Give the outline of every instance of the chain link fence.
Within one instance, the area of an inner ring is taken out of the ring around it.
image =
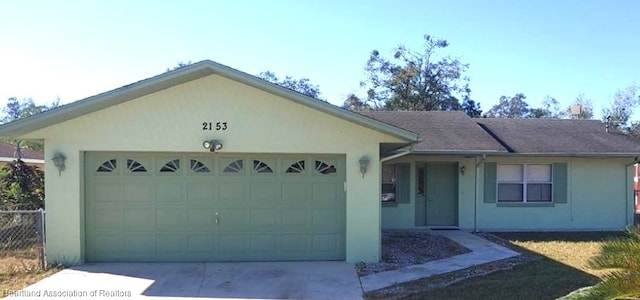
[[[42,269],[46,269],[44,223],[45,212],[41,210],[30,211],[26,210],[20,210],[18,211],[0,211],[0,263],[7,262],[19,263],[23,265],[36,265]]]

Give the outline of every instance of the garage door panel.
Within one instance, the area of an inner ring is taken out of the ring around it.
[[[170,207],[160,207],[156,209],[156,217],[155,221],[157,230],[166,231],[187,231],[188,227],[186,213],[187,215],[186,209],[182,208]]]
[[[244,208],[220,208],[215,211],[219,214],[214,217],[218,218],[218,222],[213,229],[220,231],[244,231],[249,230],[249,222],[248,209]]]
[[[124,237],[122,235],[110,234],[95,234],[91,239],[92,243],[91,243],[89,248],[94,252],[97,254],[120,253],[125,250],[124,244],[125,245]]]
[[[312,200],[314,206],[334,206],[338,200],[337,194],[338,196],[339,187],[333,182],[322,182],[318,183],[314,183],[312,187]]]
[[[187,181],[186,186],[186,198],[188,203],[199,204],[211,204],[216,197],[217,193],[216,189],[217,185],[212,183],[210,178],[208,179],[196,178]]]
[[[162,256],[168,254],[180,254],[185,252],[186,239],[185,235],[181,234],[158,234],[156,237],[156,245],[157,253]]]
[[[140,233],[138,234],[129,234],[125,236],[124,241],[124,248],[126,252],[133,253],[153,255],[157,254],[156,253],[156,247],[155,235],[152,233]]]
[[[220,181],[218,187],[219,185],[219,202],[223,204],[237,204],[245,202],[246,194],[246,183],[241,181]]]
[[[213,234],[187,234],[187,240],[186,244],[187,246],[187,250],[192,253],[201,252],[209,253],[215,250]]]
[[[314,157],[310,155],[244,155],[197,153],[106,153],[86,152],[85,179],[86,261],[253,261],[276,260],[343,260],[345,256],[345,226],[344,159],[333,156]]]
[[[288,206],[305,206],[309,204],[312,200],[310,196],[311,184],[300,180],[294,180],[294,182],[290,182],[282,183],[282,203]]]
[[[251,191],[250,189],[251,197],[251,205],[267,205],[279,202],[281,193],[280,191],[281,187],[279,183],[275,182],[267,181],[269,182],[255,182],[251,183]]]
[[[155,184],[155,201],[165,203],[180,203],[185,201],[185,188],[184,183],[177,181],[173,181],[164,179],[159,181],[158,184]]]
[[[251,234],[250,237],[251,252],[257,254],[259,253],[263,255],[272,255],[278,252],[277,246],[280,242],[279,236],[275,234]]]
[[[125,230],[130,231],[149,231],[155,229],[155,217],[154,208],[146,207],[139,207],[130,207],[125,210],[124,215],[124,220]]]
[[[283,252],[295,254],[303,254],[307,252],[309,244],[309,239],[307,234],[282,234],[281,239],[281,248]]]
[[[279,209],[275,208],[255,208],[250,210],[251,226],[251,231],[273,231],[278,229],[280,222],[280,214]]]
[[[338,250],[338,236],[335,234],[314,234],[312,243],[314,252],[334,252]]]
[[[153,186],[148,178],[144,178],[146,179],[140,180],[130,179],[123,182],[122,185],[124,201],[129,202],[147,202],[145,203],[153,202],[154,200]]]
[[[203,228],[210,227],[216,225],[215,220],[215,216],[216,210],[212,208],[189,208],[187,212],[187,221],[191,230],[196,230],[198,231]]]
[[[98,182],[94,183],[90,196],[95,203],[122,202],[123,202],[123,192],[121,188],[122,183],[119,178],[112,177],[110,178],[101,178]]]
[[[240,254],[247,253],[247,243],[246,238],[244,233],[229,233],[225,234],[219,234],[217,240],[219,252],[228,255],[229,253]]]
[[[92,213],[88,214],[89,218],[93,220],[91,223],[93,228],[97,230],[103,229],[107,229],[111,231],[121,231],[124,226],[124,209],[122,206],[108,205],[96,205],[97,212]]]
[[[308,213],[306,208],[282,208],[281,212],[282,214],[282,229],[287,231],[292,230],[306,230],[308,222]]]

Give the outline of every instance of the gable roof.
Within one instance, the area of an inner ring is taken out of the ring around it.
[[[5,124],[0,125],[0,135],[18,137],[30,132],[62,122],[143,96],[187,82],[215,74],[247,85],[284,98],[294,102],[366,127],[401,139],[407,142],[415,142],[418,138],[417,134],[401,128],[371,119],[347,110],[277,85],[243,72],[209,60],[199,62],[103,93],[80,100],[51,110],[46,112]]]
[[[22,161],[29,163],[44,163],[44,157],[43,153],[30,149],[24,148],[20,149],[22,156]],[[7,162],[15,160],[16,145],[11,144],[2,142],[0,142],[0,161]]]
[[[544,154],[551,155],[555,154],[572,155],[601,155],[624,156],[636,156],[640,154],[640,141],[618,132],[606,132],[605,125],[601,121],[595,120],[538,119],[509,119],[488,118],[484,119],[473,119],[482,127],[504,145],[511,153],[528,154]]]
[[[420,141],[413,145],[413,152],[434,153],[508,153],[507,149],[480,127],[462,111],[366,111],[361,113],[374,119],[418,133],[420,137]]]

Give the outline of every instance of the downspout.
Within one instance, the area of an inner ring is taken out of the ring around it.
[[[474,227],[473,231],[477,233],[477,212],[478,190],[478,185],[479,171],[478,167],[486,160],[486,154],[483,154],[481,159],[482,160],[478,161],[478,156],[475,157],[475,170],[474,191]]]

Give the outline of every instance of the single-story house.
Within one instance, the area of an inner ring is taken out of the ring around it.
[[[631,223],[632,201],[631,167],[640,151],[640,143],[614,133],[605,133],[603,124],[593,121],[536,121],[473,119],[456,112],[426,113],[403,112],[358,114],[306,96],[212,61],[203,61],[1,126],[0,134],[23,139],[42,139],[45,143],[45,186],[47,202],[47,261],[71,263],[114,261],[217,261],[314,260],[379,261],[381,228],[451,227],[467,230],[619,230]],[[386,200],[381,204],[381,192],[385,184]]]
[[[32,149],[24,148],[19,148],[15,145],[3,142],[0,142],[0,167],[4,166],[9,163],[15,161],[19,157],[24,163],[28,165],[37,167],[39,169],[44,169],[44,158],[43,153]]]

